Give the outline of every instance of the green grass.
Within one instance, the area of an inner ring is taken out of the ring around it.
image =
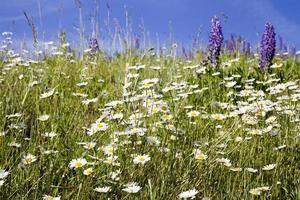
[[[164,56],[158,59],[150,55],[140,56],[122,54],[109,60],[99,55],[92,63],[87,58],[83,60],[60,57],[46,58],[42,62],[32,63],[28,66],[17,65],[7,68],[8,62],[0,64],[1,74],[0,93],[0,130],[6,134],[0,137],[0,168],[10,172],[0,190],[0,199],[41,199],[44,195],[59,196],[63,199],[138,199],[165,200],[177,199],[180,193],[195,188],[198,192],[196,199],[207,197],[213,199],[300,199],[300,152],[299,143],[300,91],[299,86],[300,64],[293,60],[276,58],[274,62],[283,64],[282,68],[261,70],[257,67],[257,59],[244,57],[226,67],[221,67],[218,75],[214,75],[217,71],[208,67],[205,74],[197,74],[195,69],[188,69],[184,67],[198,65],[202,57],[190,61]],[[106,131],[98,132],[91,136],[87,135],[87,130],[100,116],[108,126]],[[114,165],[103,161],[109,157],[103,153],[103,146],[114,144],[113,155],[117,157]],[[142,189],[133,195],[122,191],[126,184],[135,181]],[[152,86],[153,90],[148,92],[140,87],[143,79],[156,78],[160,80]],[[85,158],[89,163],[77,169],[71,169],[68,164],[76,158]],[[138,78],[126,78],[132,83],[126,90],[132,94],[124,98],[123,88],[127,74],[139,74]],[[144,164],[133,164],[134,156],[148,154],[152,159]],[[33,154],[38,159],[29,165],[22,166],[22,158],[28,153]],[[151,115],[148,111],[155,108],[153,102],[167,106],[167,110],[163,110]],[[268,185],[269,189],[256,197],[249,190]],[[195,160],[194,149],[199,149],[207,156],[207,160]],[[120,100],[124,103],[110,109],[102,110],[106,104],[115,100]],[[128,134],[128,130],[135,127],[146,128],[143,134]],[[95,142],[96,146],[88,151],[78,142]],[[93,189],[109,185],[112,189],[107,193],[98,193]],[[270,94],[270,88],[280,84],[284,87],[278,93]],[[156,136],[160,142],[156,145],[146,142],[149,136]],[[186,113],[192,110],[199,111],[199,116],[190,119]],[[54,88],[54,94],[41,100],[40,95]],[[123,120],[109,119],[114,113],[123,113]],[[222,113],[226,118],[222,120],[212,119],[212,114]],[[236,81],[236,88],[226,87],[222,82]],[[43,133],[52,131],[58,134],[53,138],[43,137]],[[97,98],[99,101],[84,105],[81,100]],[[231,167],[217,161],[221,158],[230,159]],[[181,84],[167,92],[163,89],[176,82]],[[268,164],[276,164],[275,168],[267,171],[261,169]],[[93,173],[87,176],[82,172],[89,167],[93,167]],[[44,122],[37,119],[45,113],[51,117]],[[125,67],[145,65],[145,69],[136,70]],[[250,135],[253,129],[265,132],[261,135]],[[245,96],[238,96],[247,86],[249,94]],[[120,171],[117,179],[112,179],[110,173]],[[140,113],[142,118],[132,120],[133,113]],[[72,95],[75,93],[83,93],[89,96],[85,98]],[[257,173],[247,172],[245,168],[257,168]],[[162,120],[163,115],[173,115],[169,121]],[[267,119],[272,116],[276,117],[275,122],[267,123]],[[46,155],[44,150],[54,150],[58,152]],[[229,61],[228,56],[222,56],[222,63]],[[13,142],[21,144],[20,147],[9,146]],[[238,109],[248,110],[243,113],[235,114]],[[19,112],[22,116],[10,117],[8,116]],[[75,84],[87,81],[87,85],[79,86]],[[153,69],[149,66],[160,66],[160,69]],[[38,81],[36,85],[28,86],[34,81]],[[173,126],[173,130],[167,129],[169,124]],[[249,79],[254,79],[252,84],[247,83]],[[148,99],[146,108],[143,101]],[[284,145],[281,149],[273,149]],[[137,101],[131,101],[133,96]],[[127,134],[117,134],[125,131]]]

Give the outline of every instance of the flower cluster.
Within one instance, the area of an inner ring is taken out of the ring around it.
[[[266,23],[264,32],[263,33],[260,45],[260,60],[259,64],[261,68],[268,67],[272,64],[272,60],[275,54],[276,46],[276,41],[275,36],[276,36],[273,25],[272,24],[268,22],[269,23]]]
[[[213,66],[217,66],[218,64],[220,54],[223,41],[224,36],[223,38],[222,27],[219,18],[216,16],[214,16],[211,21],[211,29],[209,37],[209,45],[208,49],[209,53],[209,59],[211,63]]]

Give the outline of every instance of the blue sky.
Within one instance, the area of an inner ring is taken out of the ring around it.
[[[300,46],[300,0],[194,0],[100,0],[100,26],[103,32],[104,22],[107,17],[107,4],[109,4],[111,11],[111,22],[115,18],[119,19],[123,26],[125,22],[124,13],[124,6],[126,6],[133,24],[134,32],[138,32],[142,19],[147,29],[154,38],[157,33],[162,40],[168,37],[170,29],[174,38],[179,41],[186,42],[190,42],[195,35],[200,31],[203,42],[207,41],[210,23],[210,18],[214,15],[222,16],[225,15],[229,18],[223,21],[223,30],[226,37],[232,33],[239,34],[251,42],[253,46],[257,45],[265,22],[269,21],[274,24],[277,35],[281,35],[287,43],[291,45]],[[76,27],[79,25],[78,18],[78,11],[75,6],[74,0],[1,0],[0,15],[0,32],[6,31],[10,31],[14,32],[14,40],[19,41],[23,40],[31,42],[31,33],[22,11],[33,17],[38,29],[40,39],[44,33],[45,40],[56,40],[59,30],[67,30],[69,41],[77,41],[79,37]],[[90,29],[91,25],[90,19],[95,7],[94,0],[81,0],[82,4],[84,23],[87,36],[91,33]]]

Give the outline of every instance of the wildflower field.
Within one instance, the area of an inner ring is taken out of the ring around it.
[[[91,54],[87,53],[81,58],[69,53],[64,49],[58,49],[59,53],[39,59],[28,59],[6,49],[1,51],[0,71],[0,199],[72,199],[76,200],[101,199],[169,200],[190,198],[207,200],[232,199],[300,199],[300,81],[300,65],[296,55],[292,56],[269,51],[273,41],[269,39],[274,31],[271,24],[267,24],[262,41],[260,55],[252,52],[233,54],[222,47],[223,38],[218,18],[213,18],[211,35],[207,52],[199,51],[189,58],[176,54],[177,48],[176,44],[167,49],[165,54],[158,55],[151,49],[146,50],[132,49],[110,57],[101,51]],[[10,37],[10,33],[4,33],[4,37]]]

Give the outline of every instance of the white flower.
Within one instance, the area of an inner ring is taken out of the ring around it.
[[[256,189],[251,189],[249,192],[253,195],[257,196],[260,195],[261,195],[261,191]]]
[[[83,171],[84,176],[85,175],[88,176],[93,173],[93,168],[89,168]]]
[[[84,145],[83,147],[86,149],[91,150],[89,149],[93,149],[96,145],[96,143],[94,142],[88,142],[84,143],[80,143]]]
[[[239,167],[235,168],[230,168],[231,171],[238,172],[242,171],[242,168],[237,168]]]
[[[110,145],[104,146],[103,145],[102,149],[104,152],[104,154],[110,156],[114,154],[114,153],[117,149],[117,145],[112,144],[108,144]]]
[[[92,126],[92,127],[87,129],[87,135],[90,136],[91,136],[98,132],[97,128],[95,127],[97,126]]]
[[[40,95],[40,99],[48,98],[49,97],[53,95],[55,91],[55,89],[53,89],[49,90],[49,91],[44,93]]]
[[[112,118],[113,119],[122,119],[123,118],[123,114],[121,113],[117,113],[113,115]]]
[[[284,65],[282,63],[278,64],[279,63],[275,63],[269,67],[272,68],[280,68]]]
[[[261,194],[263,191],[267,191],[270,190],[270,187],[266,186],[261,186],[263,187],[258,187],[250,190],[249,192],[253,195],[257,195],[256,196]]]
[[[98,187],[93,190],[100,193],[106,193],[110,191],[111,191],[111,187],[109,186],[106,186],[102,187]]]
[[[0,179],[3,179],[7,177],[9,173],[10,172],[0,169]]]
[[[0,188],[4,183],[6,181],[1,180],[0,181]]]
[[[62,198],[60,196],[56,197],[55,197],[48,195],[44,195],[42,199],[45,200],[59,200]]]
[[[81,82],[79,83],[75,84],[78,86],[79,86],[79,87],[88,85],[88,82]]]
[[[38,118],[38,120],[43,121],[47,121],[48,120],[50,116],[46,114],[42,115]]]
[[[202,152],[201,150],[197,149],[195,149],[194,152],[193,151],[196,160],[206,160],[207,159],[207,155]]]
[[[191,111],[187,114],[189,116],[187,117],[193,118],[191,117],[196,117],[200,115],[200,112],[196,111]]]
[[[215,160],[220,163],[221,163],[226,166],[229,167],[232,165],[230,160],[226,158],[219,158]]]
[[[101,122],[97,122],[93,124],[92,125],[92,129],[96,129],[96,131],[106,131],[108,127],[106,123]]]
[[[216,113],[218,114],[213,114],[211,115],[212,119],[217,120],[223,120],[227,117],[225,115],[221,114],[220,114]]]
[[[236,81],[230,81],[232,82],[227,82],[225,85],[225,87],[230,88],[236,85]]]
[[[45,137],[53,138],[54,137],[58,135],[54,132],[52,131],[50,132],[46,132],[42,135]]]
[[[75,168],[76,169],[82,167],[87,164],[87,163],[86,159],[82,158],[77,158],[79,159],[74,159],[69,163],[69,167],[71,168]]]
[[[13,118],[18,118],[22,116],[22,114],[20,113],[16,113],[14,114],[6,115],[6,116],[8,119]]]
[[[134,164],[142,164],[143,165],[147,162],[151,160],[151,159],[148,155],[144,154],[143,155],[139,155],[134,158],[133,160]]]
[[[138,184],[134,182],[135,183],[130,183],[125,185],[125,186],[126,187],[121,190],[124,191],[128,193],[137,193],[141,188],[142,187],[138,186]]]
[[[147,137],[146,138],[147,142],[152,145],[159,146],[160,144],[160,139],[157,137],[153,136],[149,136]]]
[[[262,169],[262,170],[267,171],[274,169],[276,166],[276,164],[271,164],[264,166]]]
[[[36,156],[33,155],[29,153],[23,157],[22,162],[24,165],[28,165],[36,161],[37,160]]]
[[[72,93],[73,96],[86,98],[87,96],[88,98],[88,95],[83,93]]]
[[[252,168],[245,168],[245,170],[252,173],[255,173],[259,170]]]
[[[196,195],[198,192],[197,190],[193,189],[191,190],[190,190],[183,192],[179,194],[179,198],[187,199],[188,198],[194,199]]]
[[[82,103],[85,105],[89,105],[90,103],[94,103],[98,101],[98,100],[97,96],[96,98],[83,100]]]

